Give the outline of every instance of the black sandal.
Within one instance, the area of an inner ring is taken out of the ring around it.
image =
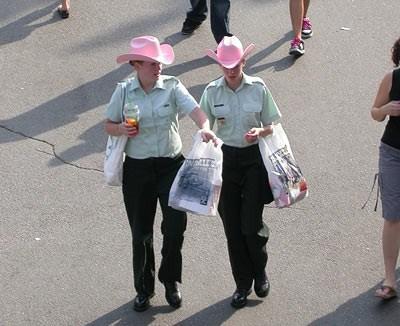
[[[57,9],[57,10],[59,14],[62,19],[65,19],[69,17],[69,10],[64,10],[60,9],[62,8],[60,5]]]

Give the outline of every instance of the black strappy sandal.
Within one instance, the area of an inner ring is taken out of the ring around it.
[[[57,10],[59,14],[62,19],[65,19],[69,17],[69,10],[64,10],[60,9],[62,8],[60,5],[57,9]]]

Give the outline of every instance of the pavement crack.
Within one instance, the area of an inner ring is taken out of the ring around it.
[[[23,133],[19,131],[17,131],[3,125],[0,125],[0,129],[1,128],[10,132],[35,141],[43,143],[51,147],[52,151],[52,153],[37,149],[37,151],[44,153],[48,155],[52,156],[63,163],[67,165],[73,166],[73,167],[84,170],[100,172],[103,173],[103,170],[102,170],[95,168],[81,166],[77,164],[64,160],[62,157],[57,154],[55,147],[55,145],[45,140],[30,136]]]

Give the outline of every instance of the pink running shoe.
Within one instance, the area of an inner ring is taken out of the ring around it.
[[[296,38],[295,38],[291,41],[290,45],[289,54],[294,56],[297,57],[298,57],[304,54],[305,53],[304,42],[303,40]]]
[[[304,38],[304,39],[312,37],[313,33],[312,29],[312,25],[310,19],[308,17],[304,17],[303,19],[302,28],[302,38]]]

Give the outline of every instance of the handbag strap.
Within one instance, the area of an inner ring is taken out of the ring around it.
[[[122,103],[121,112],[121,121],[124,121],[124,109],[126,101],[127,91],[127,83],[126,81],[122,81],[121,83],[121,87],[123,91]]]
[[[379,198],[380,182],[379,177],[379,173],[377,173],[374,175],[374,179],[372,187],[367,199],[363,206],[362,205],[361,209],[364,209],[369,201],[373,192],[374,188],[377,182],[377,190],[375,204],[374,211],[376,212],[377,210]]]

